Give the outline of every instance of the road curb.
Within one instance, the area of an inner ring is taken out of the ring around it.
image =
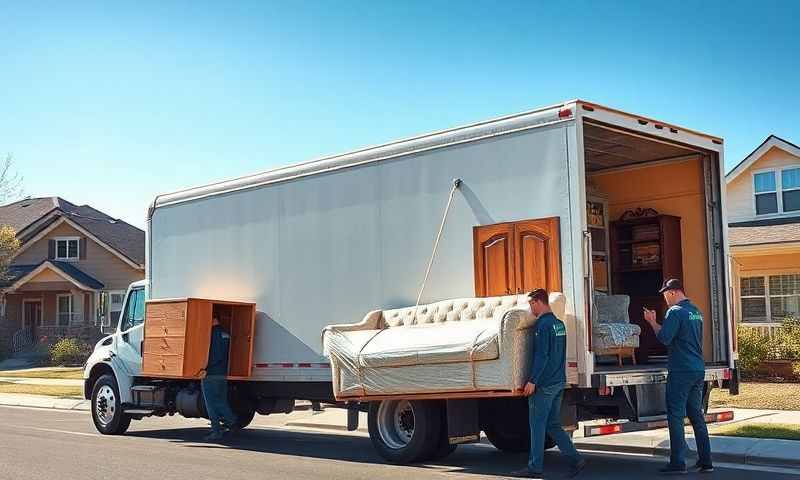
[[[800,467],[800,457],[779,457],[764,455],[754,455],[724,452],[712,452],[714,462],[741,464],[747,465],[776,467],[795,468]],[[669,457],[670,453],[670,448],[632,445],[628,445],[587,443],[575,443],[576,449],[581,450],[598,451],[614,453],[622,453],[641,454],[665,457]],[[696,451],[690,450],[689,456],[696,456]]]

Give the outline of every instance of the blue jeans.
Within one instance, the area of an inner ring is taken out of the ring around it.
[[[712,466],[710,442],[703,412],[703,406],[704,372],[670,372],[667,379],[666,394],[667,411],[671,451],[670,464],[677,467],[685,467],[687,446],[685,438],[684,418],[688,416],[694,431],[700,465]]]
[[[221,432],[221,421],[229,428],[233,427],[236,421],[236,417],[231,408],[228,401],[228,388],[226,376],[209,376],[201,381],[201,385],[206,408],[211,424],[211,428],[213,432]]]
[[[562,428],[560,417],[560,411],[563,393],[563,385],[558,384],[541,388],[537,386],[535,393],[528,398],[529,407],[530,447],[528,470],[538,473],[542,473],[543,469],[545,434],[549,435],[555,442],[562,454],[570,460],[573,465],[577,465],[581,459],[568,434]]]

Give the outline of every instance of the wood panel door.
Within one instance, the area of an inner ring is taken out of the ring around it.
[[[545,288],[549,291],[561,291],[561,283],[559,221],[557,217],[541,219],[529,220],[474,227],[475,292],[478,297],[505,295],[529,291],[535,288]]]
[[[477,296],[497,296],[511,294],[516,288],[513,251],[514,246],[513,231],[513,224],[509,223],[497,224],[477,227],[473,228],[474,242],[475,284]]]
[[[560,244],[558,217],[514,222],[514,241],[516,293],[522,293],[528,292],[536,288],[546,288],[548,292],[561,291]]]

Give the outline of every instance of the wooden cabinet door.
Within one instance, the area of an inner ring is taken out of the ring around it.
[[[513,224],[509,223],[473,227],[474,243],[475,283],[476,295],[480,297],[506,295],[514,292],[516,288],[513,252]]]
[[[514,222],[514,244],[516,292],[521,293],[529,292],[535,288],[546,288],[548,292],[561,291],[560,244],[558,217]]]
[[[497,224],[475,227],[474,232],[475,292],[480,297],[505,295],[529,291],[535,288],[545,288],[549,291],[561,291],[560,243],[558,217]]]

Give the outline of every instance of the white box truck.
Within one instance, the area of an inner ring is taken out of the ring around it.
[[[330,362],[322,353],[321,332],[326,325],[359,321],[368,310],[414,306],[455,177],[463,181],[453,200],[421,303],[476,295],[473,227],[538,218],[559,218],[561,286],[568,307],[568,391],[564,398],[564,425],[588,419],[626,419],[638,422],[663,418],[666,362],[643,324],[636,364],[607,359],[592,347],[594,294],[624,294],[630,297],[630,322],[641,323],[641,306],[664,307],[651,303],[665,274],[668,254],[652,245],[631,249],[637,239],[613,234],[619,219],[659,214],[679,218],[679,245],[665,245],[689,295],[705,316],[706,395],[715,386],[738,390],[734,328],[729,302],[722,140],[717,137],[579,100],[534,110],[156,197],[148,213],[146,279],[129,287],[117,332],[99,341],[85,368],[85,397],[92,400],[93,422],[102,433],[122,434],[132,419],[179,413],[190,418],[204,415],[197,382],[141,377],[144,300],[192,296],[254,302],[257,310],[252,371],[248,378],[231,381],[231,397],[245,423],[258,414],[290,413],[296,399],[333,403]],[[415,433],[445,437],[457,431],[492,428],[507,433],[494,443],[506,451],[527,449],[527,406],[522,398],[487,398],[463,400],[452,394],[445,400],[414,400],[418,413],[433,404],[448,411],[443,429],[421,425],[428,417],[418,414],[403,437],[410,443]],[[370,422],[372,441],[399,453],[389,459],[418,460],[448,453],[453,446],[403,457],[404,444],[385,445],[379,431],[399,421],[385,416]],[[645,229],[633,235],[652,240],[653,231]],[[366,409],[363,403],[344,404],[353,412]],[[359,416],[349,415],[350,429]]]

